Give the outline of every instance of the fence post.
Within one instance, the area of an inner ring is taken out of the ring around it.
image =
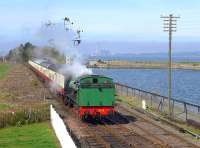
[[[128,86],[127,88],[127,98],[128,96]]]
[[[132,94],[131,92],[132,98],[134,96],[133,93],[133,88],[131,88]]]
[[[140,93],[137,89],[137,96],[139,102],[140,99]]]
[[[152,105],[152,94],[151,96],[151,107]]]
[[[163,100],[164,100],[162,96],[161,101],[161,112],[163,112]]]
[[[161,99],[158,106],[157,110],[162,112],[162,99]]]
[[[121,94],[119,95],[123,95],[123,86],[121,84]]]
[[[174,101],[173,99],[172,110],[172,118],[174,118]]]
[[[185,115],[186,118],[186,122],[188,118],[187,115],[187,107],[185,102],[184,104],[184,108],[186,116]]]

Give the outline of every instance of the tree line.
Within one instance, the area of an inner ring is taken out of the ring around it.
[[[56,48],[52,47],[44,46],[46,47],[38,47],[34,45],[29,42],[28,42],[24,44],[21,44],[17,47],[13,49],[11,49],[7,55],[5,57],[7,61],[18,63],[24,63],[28,61],[29,59],[36,58],[50,58],[58,62],[59,63],[63,63],[65,62],[65,58],[64,54],[61,54]]]

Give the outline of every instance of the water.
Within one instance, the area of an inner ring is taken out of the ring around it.
[[[113,77],[114,81],[129,85],[130,86],[144,90],[157,93],[166,96],[168,95],[168,71],[165,69],[93,69],[94,74],[99,74],[108,76]],[[190,70],[173,70],[172,77],[172,97],[181,100],[189,102],[200,105],[200,71]]]
[[[165,54],[145,54],[137,55],[131,54],[123,55],[107,56],[103,56],[91,57],[91,59],[95,59],[108,60],[123,60],[139,62],[167,62],[168,60],[168,55],[167,53]],[[200,54],[198,53],[187,53],[189,54],[185,54],[179,55],[181,54],[173,55],[172,54],[172,58],[174,62],[200,62]]]

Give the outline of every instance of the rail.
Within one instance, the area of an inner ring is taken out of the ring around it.
[[[115,83],[115,86],[117,94],[121,96],[125,96],[128,97],[133,100],[136,105],[140,106],[142,100],[145,100],[147,108],[157,109],[156,110],[165,114],[166,116],[168,113],[168,97],[164,96],[151,92],[128,86],[123,84],[117,83]],[[181,121],[185,121],[190,122],[190,123],[196,125],[194,126],[199,126],[200,124],[200,105],[195,104],[180,100],[172,98],[171,99],[172,115],[174,119],[181,119]]]

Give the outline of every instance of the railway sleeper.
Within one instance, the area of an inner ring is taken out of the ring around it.
[[[85,139],[89,145],[101,145],[105,148],[110,148],[110,144],[104,141],[102,137],[97,135],[93,135],[94,136],[90,135],[92,136],[85,137]],[[94,132],[92,133],[94,134]]]

